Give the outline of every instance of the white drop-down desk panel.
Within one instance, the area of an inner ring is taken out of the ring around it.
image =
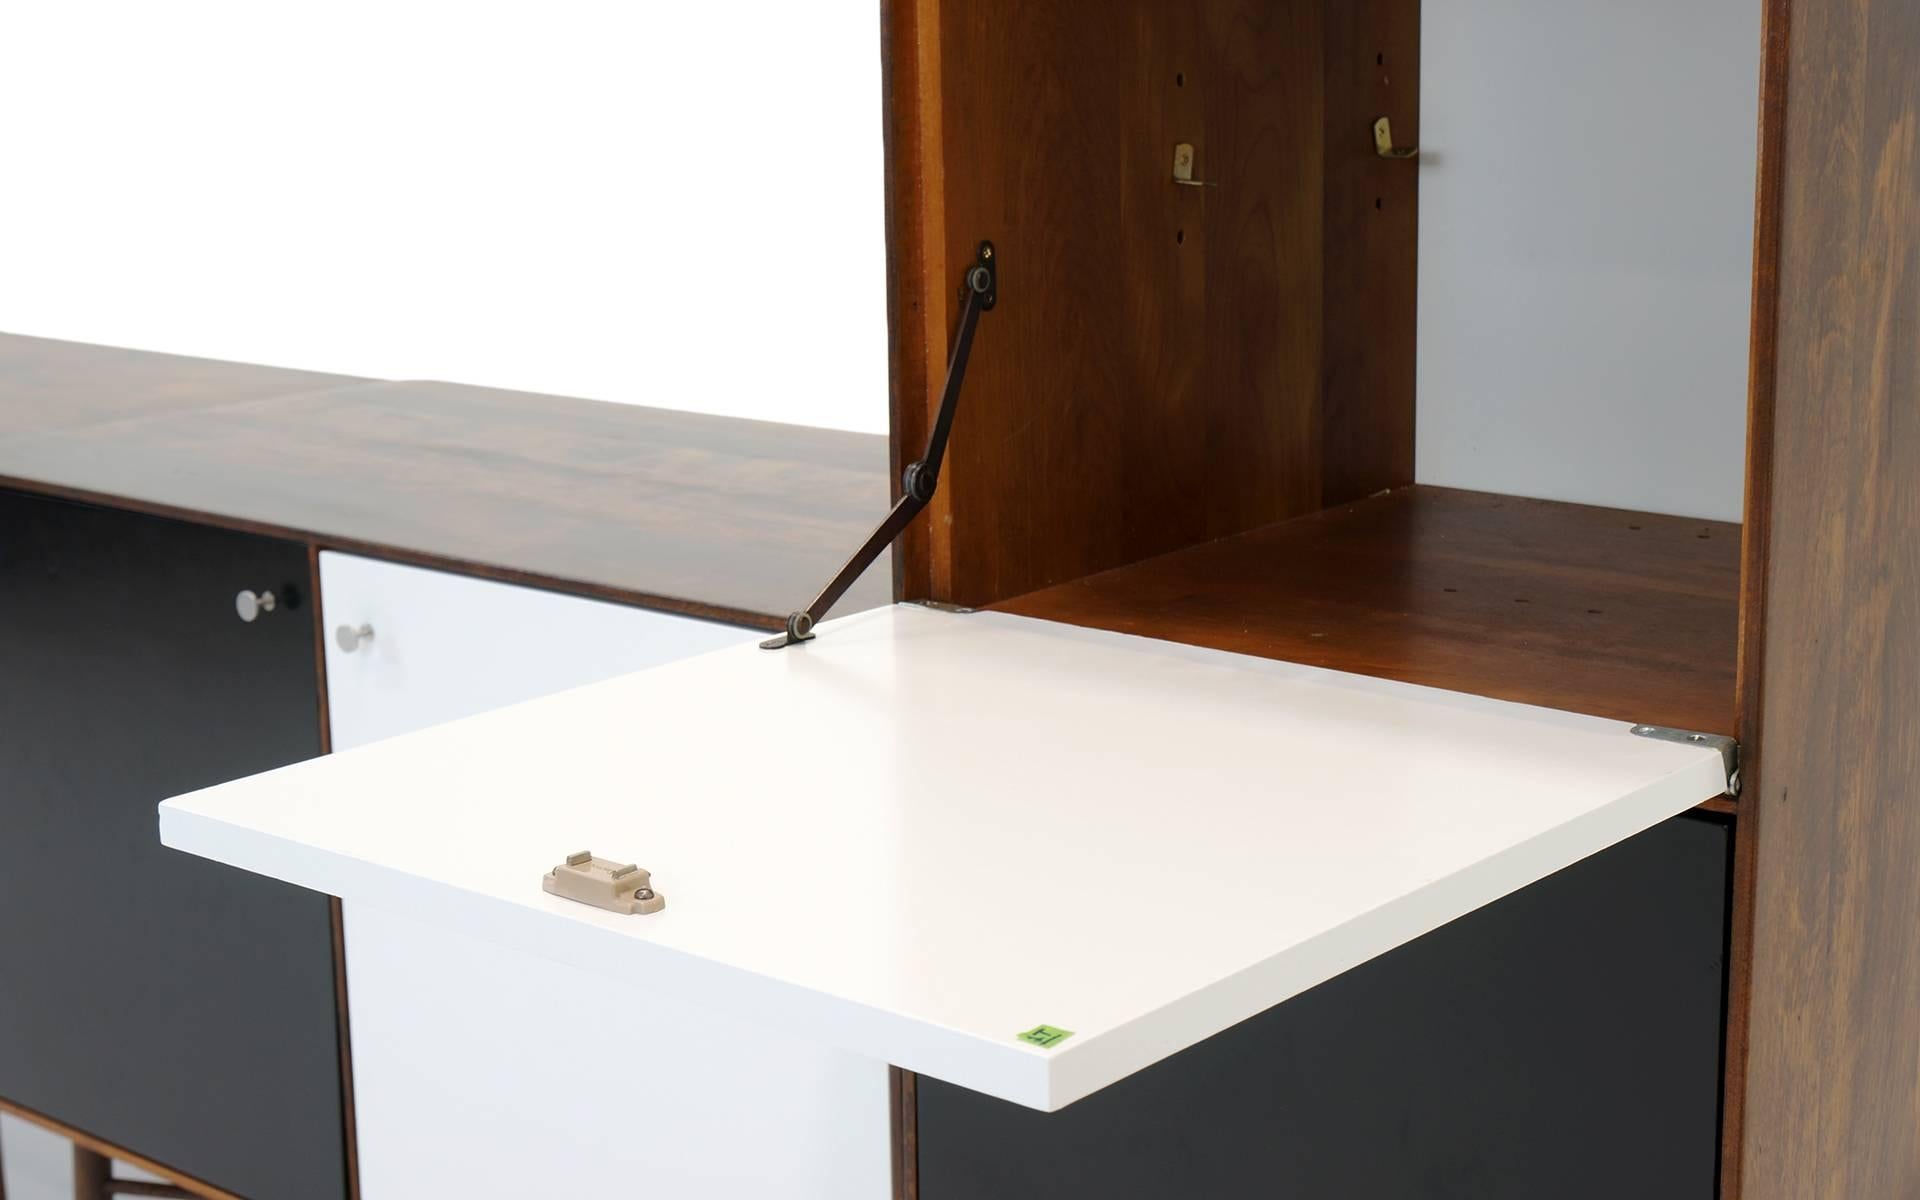
[[[1729,782],[1717,749],[1636,738],[1623,723],[995,613],[954,614],[898,605],[826,624],[811,643],[778,651],[735,647],[173,799],[160,806],[162,840],[176,848],[586,969],[607,981],[849,1050],[1039,1109],[1055,1110],[1480,906],[1721,793]],[[578,849],[648,867],[668,906],[654,916],[619,916],[545,894],[541,874]],[[1072,1034],[1044,1049],[1017,1036],[1044,1024]]]

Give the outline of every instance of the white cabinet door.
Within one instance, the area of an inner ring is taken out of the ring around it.
[[[398,908],[346,900],[344,910],[360,1172],[364,1200],[407,1200],[429,1196],[509,1200],[587,1190],[705,1200],[884,1200],[890,1190],[886,1065],[673,1003],[528,951],[448,930]],[[760,636],[751,630],[327,552],[320,559],[333,748],[339,751]],[[527,847],[535,860],[585,848],[636,857],[647,847],[579,846]],[[361,633],[346,650],[336,636],[341,627]]]
[[[326,666],[332,746],[338,751],[766,635],[739,627],[326,551],[320,556],[321,600],[326,627]],[[349,631],[352,650],[341,644],[341,630]]]

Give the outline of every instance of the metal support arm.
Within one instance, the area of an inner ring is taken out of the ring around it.
[[[784,632],[761,643],[762,648],[777,649],[812,638],[815,625],[933,498],[980,314],[993,308],[997,300],[997,264],[992,243],[983,241],[965,279],[965,300],[940,402],[924,456],[904,469],[900,499],[870,536],[806,608],[789,614]]]

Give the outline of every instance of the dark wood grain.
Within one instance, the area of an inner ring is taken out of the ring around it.
[[[1749,786],[1758,775],[1768,552],[1771,538],[1774,400],[1781,298],[1779,288],[1789,38],[1791,22],[1790,0],[1765,0],[1763,17],[1749,369],[1749,388],[1736,703],[1736,735],[1743,748],[1743,773]],[[1753,894],[1760,804],[1754,803],[1735,832],[1730,915],[1720,1187],[1720,1200],[1738,1200],[1742,1193],[1742,1158],[1752,967]]]
[[[439,383],[372,383],[0,438],[0,481],[18,487],[318,543],[323,546],[769,628],[817,592],[887,509],[886,443],[880,437]],[[878,566],[841,603],[843,613],[888,602],[891,589],[885,566]]]
[[[941,225],[936,206],[940,196],[937,0],[880,0],[889,335],[891,499],[899,499],[903,471],[925,451],[935,389],[941,385],[942,364],[936,361],[947,347],[946,308],[928,278],[929,260],[944,257],[927,239]],[[893,557],[895,597],[921,600],[930,596],[932,543],[928,530],[938,516],[929,514],[911,524],[896,542]]]
[[[895,1066],[889,1066],[889,1091],[891,1182],[893,1200],[919,1200],[918,1110],[918,1076]]]
[[[1340,23],[1336,38],[1316,0],[1085,0],[1047,5],[919,2],[913,56],[897,41],[888,59],[894,104],[913,96],[919,170],[893,170],[891,205],[923,234],[919,261],[894,273],[895,313],[920,303],[923,374],[929,391],[945,365],[955,272],[984,237],[1001,247],[1000,307],[983,322],[943,484],[923,540],[907,543],[903,581],[908,593],[978,605],[1305,512],[1405,478],[1412,450],[1407,391],[1388,375],[1343,369],[1331,427],[1322,393],[1327,253],[1373,246],[1364,277],[1411,300],[1412,242],[1328,225],[1325,173],[1329,47],[1362,83],[1341,85],[1342,103],[1358,114],[1372,105],[1377,50],[1352,51],[1372,27]],[[929,397],[913,412],[917,380],[897,371],[896,441],[913,451]],[[1371,352],[1411,363],[1411,327],[1343,331],[1341,348],[1378,338]],[[1181,141],[1196,146],[1198,188],[1173,183],[1172,152]],[[1379,213],[1350,211],[1359,182],[1330,193],[1348,207],[1343,222]],[[1331,472],[1323,460],[1329,446],[1354,460]],[[1413,209],[1396,207],[1383,221],[1410,222]],[[1393,179],[1396,196],[1411,196],[1411,181]]]
[[[1732,731],[1739,545],[1737,525],[1418,486],[1039,591],[994,606],[1005,611],[1596,715],[1722,733]]]
[[[109,1156],[77,1144],[71,1147],[71,1168],[74,1200],[113,1200],[109,1186],[112,1181],[112,1162]]]
[[[1380,159],[1371,130],[1376,118],[1390,118],[1397,143],[1417,145],[1420,135],[1420,0],[1344,0],[1326,4],[1325,129],[1325,255],[1321,419],[1322,502],[1326,505],[1343,504],[1414,481],[1419,161]]]
[[[1756,424],[1753,491],[1767,502],[1755,525],[1765,536],[1748,561],[1764,570],[1758,667],[1747,678],[1753,772],[1743,804],[1741,839],[1754,839],[1746,896],[1750,961],[1742,1036],[1731,1048],[1744,1052],[1743,1102],[1733,1150],[1740,1200],[1847,1200],[1920,1196],[1920,6],[1903,0],[1793,0],[1774,14],[1789,21],[1778,208],[1777,310],[1763,423]]]
[[[189,411],[295,393],[326,390],[368,382],[357,377],[252,365],[41,338],[0,334],[0,437],[19,433],[78,428],[133,416]]]

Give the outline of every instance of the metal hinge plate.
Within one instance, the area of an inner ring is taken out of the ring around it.
[[[976,612],[974,608],[954,604],[947,602],[928,599],[919,599],[906,602],[929,610],[952,614],[970,614]]]
[[[1740,791],[1740,749],[1738,741],[1731,736],[1704,733],[1654,725],[1636,724],[1630,729],[1633,735],[1654,740],[1696,745],[1718,750],[1723,758],[1727,780],[1726,795],[1737,796]]]

